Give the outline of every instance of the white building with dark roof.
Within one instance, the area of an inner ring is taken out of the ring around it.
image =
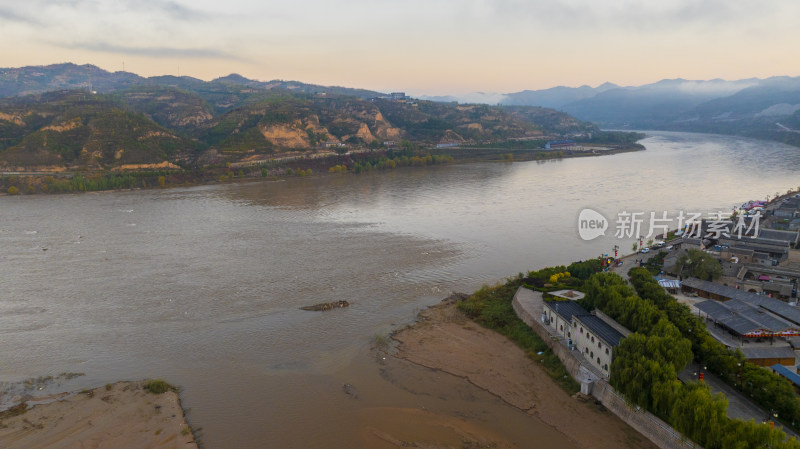
[[[610,374],[610,368],[614,354],[614,349],[620,342],[625,335],[616,328],[624,329],[618,324],[614,327],[598,316],[590,314],[572,316],[572,332],[574,345],[577,350],[608,378]]]
[[[542,319],[545,324],[555,331],[566,340],[568,345],[572,346],[572,318],[576,315],[584,315],[589,313],[575,301],[567,300],[561,300],[557,301],[543,301],[543,314]]]

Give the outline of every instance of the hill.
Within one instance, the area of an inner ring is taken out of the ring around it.
[[[573,88],[561,86],[540,90],[527,90],[520,92],[508,94],[505,97],[500,103],[510,105],[531,105],[558,109],[575,102],[592,97],[612,89],[620,87],[611,83],[605,83],[595,88],[585,85],[577,88]]]
[[[680,79],[664,80],[651,84],[633,87],[614,86],[607,83],[594,89],[587,86],[575,88],[564,87],[507,94],[501,103],[546,106],[564,111],[582,120],[591,121],[608,128],[651,129],[702,132],[739,135],[779,141],[800,146],[800,77],[775,77],[766,79],[721,80],[697,81]]]
[[[110,96],[91,94],[79,91],[60,91],[52,93],[39,94],[18,98],[0,100],[0,164],[16,167],[47,166],[57,168],[103,169],[131,164],[153,164],[179,161],[187,158],[197,147],[196,143],[168,129],[158,125],[144,115],[134,113],[124,108]]]
[[[14,170],[47,167],[55,169],[110,169],[137,164],[168,164],[192,167],[212,163],[249,161],[311,153],[329,154],[363,148],[388,149],[406,145],[432,147],[441,144],[485,145],[511,140],[527,142],[601,135],[596,126],[555,110],[540,107],[445,103],[404,98],[396,99],[368,90],[318,86],[292,81],[256,81],[234,74],[208,82],[188,77],[167,76],[146,78],[124,72],[109,73],[92,66],[61,65],[0,70],[0,94],[11,95],[0,100],[0,165]]]
[[[565,114],[540,108],[527,108],[527,115],[519,109],[481,105],[466,105],[446,104],[427,101],[398,101],[383,99],[368,100],[347,96],[301,94],[283,91],[275,91],[262,101],[231,110],[214,118],[208,127],[197,138],[224,153],[244,153],[273,154],[281,151],[348,146],[391,146],[405,140],[430,147],[440,143],[469,143],[492,142],[515,138],[528,138],[590,133],[599,131],[594,125],[579,121]]]
[[[231,74],[209,82],[186,76],[156,76],[147,78],[128,72],[109,72],[92,65],[78,65],[69,63],[44,66],[33,66],[17,68],[0,68],[0,97],[20,96],[62,90],[73,90],[77,89],[90,90],[100,93],[111,93],[137,86],[152,86],[171,87],[196,92],[212,105],[221,96],[227,95],[235,101],[219,104],[222,108],[235,106],[252,94],[275,89],[306,93],[320,93],[324,92],[337,95],[346,95],[367,98],[380,97],[382,93],[367,90],[333,86],[323,86],[283,80],[259,81],[249,79],[237,74]]]

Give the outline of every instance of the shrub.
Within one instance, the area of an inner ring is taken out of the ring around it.
[[[150,380],[145,383],[144,388],[151,393],[156,394],[162,394],[170,390],[175,390],[172,386],[166,382],[160,379],[156,379],[154,380]]]

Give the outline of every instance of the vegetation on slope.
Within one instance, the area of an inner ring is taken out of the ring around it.
[[[631,147],[639,135],[601,132],[593,125],[579,121],[562,113],[542,108],[504,107],[366,97],[372,92],[306,85],[290,82],[257,82],[233,75],[210,82],[184,77],[142,78],[132,74],[105,72],[94,67],[67,65],[40,68],[0,69],[0,87],[18,83],[23,92],[81,85],[79,90],[64,90],[0,99],[0,170],[8,172],[48,171],[54,173],[54,182],[4,180],[3,189],[13,188],[18,192],[88,190],[100,186],[138,186],[140,180],[131,183],[113,170],[181,171],[195,182],[211,179],[225,180],[245,176],[278,176],[290,173],[326,172],[337,164],[340,171],[360,172],[409,165],[424,165],[455,160],[537,160],[573,156],[561,150],[543,151],[535,149],[548,140],[569,138],[611,143],[619,148]],[[80,172],[89,183],[65,183],[55,174],[63,171],[67,177]],[[462,148],[432,148],[442,143]],[[98,84],[78,83],[90,78]],[[332,163],[313,160],[318,155]],[[92,93],[97,86],[107,93]],[[176,176],[165,177],[169,186]]]

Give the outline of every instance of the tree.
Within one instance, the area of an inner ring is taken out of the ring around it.
[[[572,275],[582,280],[586,280],[593,274],[602,271],[602,263],[600,259],[596,258],[581,262],[575,262],[569,265],[567,269]]]
[[[722,267],[718,260],[709,254],[699,250],[694,249],[690,249],[688,255],[684,255],[679,258],[676,266],[678,273],[683,273],[685,268],[689,271],[689,275],[703,280],[714,280],[719,278],[722,274]]]
[[[9,195],[16,195],[18,194],[18,190],[17,187],[13,186],[10,186],[7,191]]]
[[[638,243],[634,242],[632,246],[632,250],[635,252],[639,251],[638,250]]]

